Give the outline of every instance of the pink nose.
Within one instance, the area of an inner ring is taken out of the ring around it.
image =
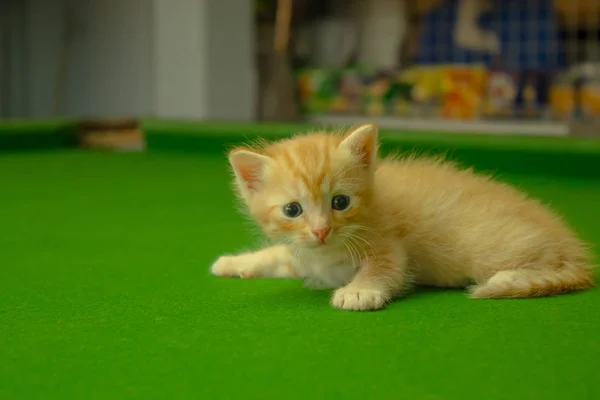
[[[319,228],[321,229],[316,229],[312,230],[312,233],[316,236],[322,244],[329,233],[330,232],[330,228]]]

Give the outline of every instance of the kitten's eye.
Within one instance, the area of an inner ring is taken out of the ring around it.
[[[332,208],[336,210],[344,210],[348,207],[350,203],[350,199],[348,196],[342,195],[337,195],[332,198]]]
[[[302,208],[299,203],[295,202],[294,202],[287,204],[283,207],[283,211],[286,216],[291,218],[295,218],[301,215],[302,213]]]

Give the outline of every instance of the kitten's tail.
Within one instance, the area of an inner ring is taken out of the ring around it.
[[[579,290],[587,289],[595,286],[594,276],[591,268],[565,263],[558,269],[516,269],[499,271],[484,283],[473,287],[471,291],[471,297],[477,299],[488,299],[536,297],[556,295]]]

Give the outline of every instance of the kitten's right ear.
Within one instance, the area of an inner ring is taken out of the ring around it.
[[[374,163],[377,156],[377,142],[378,130],[376,124],[364,124],[354,128],[347,132],[342,142],[340,143],[340,147],[348,150],[353,157],[362,163],[367,166],[372,166]]]
[[[228,158],[239,185],[243,188],[248,190],[252,190],[256,189],[256,185],[263,179],[266,166],[272,161],[269,157],[245,148],[237,148],[230,151]]]

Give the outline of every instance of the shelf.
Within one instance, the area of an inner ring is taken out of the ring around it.
[[[569,124],[565,122],[535,121],[457,121],[429,119],[411,119],[392,117],[374,117],[330,115],[312,115],[307,118],[310,123],[330,126],[343,126],[359,124],[369,122],[376,122],[380,128],[394,130],[427,131],[450,133],[462,133],[508,135],[545,136],[554,136],[558,137],[569,136],[570,128]]]

